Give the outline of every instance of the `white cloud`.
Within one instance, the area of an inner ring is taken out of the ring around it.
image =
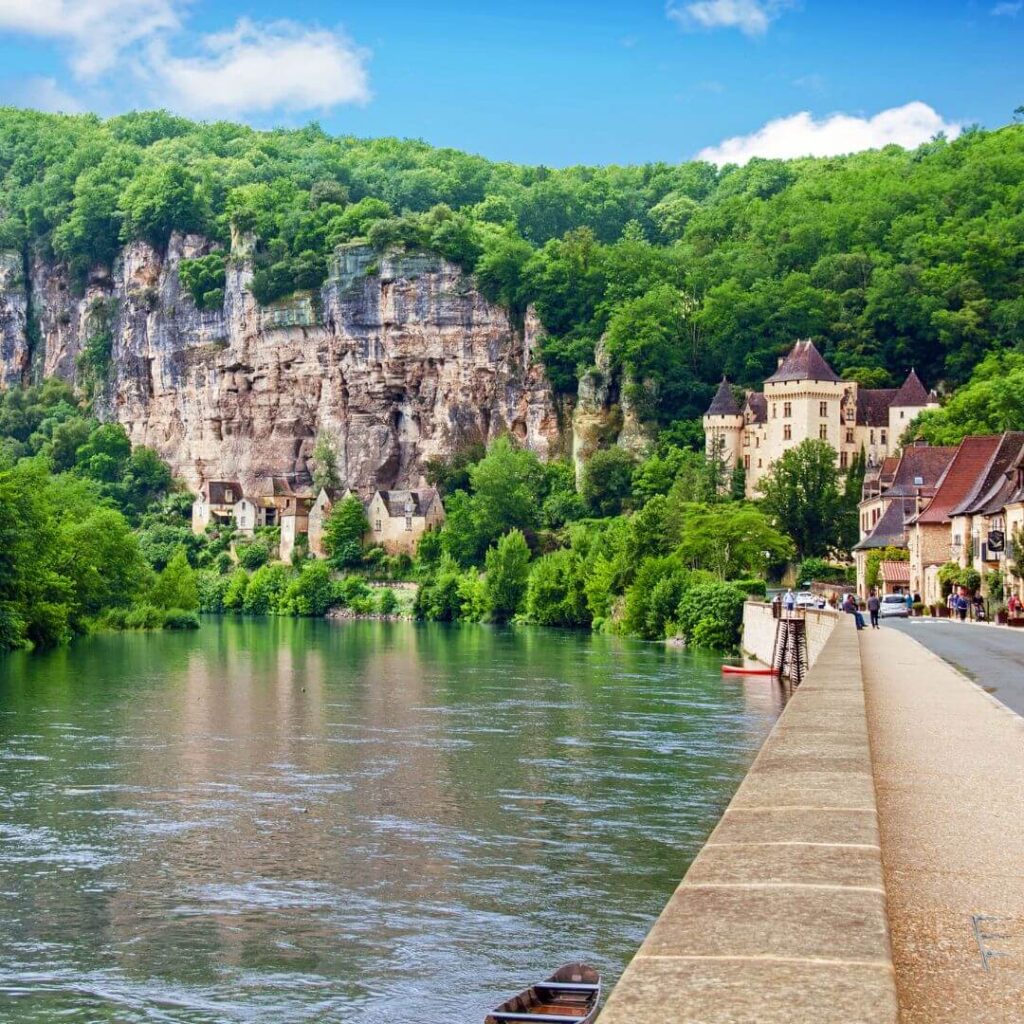
[[[304,27],[293,22],[283,21],[260,25],[242,18],[231,31],[208,36],[201,41],[204,55],[183,57],[171,54],[162,40],[155,42],[149,51],[147,71],[167,104],[191,114],[235,115],[283,109],[292,111],[330,107],[338,104],[366,102],[371,96],[366,65],[368,54],[340,33]]]
[[[785,159],[807,156],[832,156],[894,144],[913,149],[942,131],[951,139],[960,134],[961,126],[944,120],[933,108],[922,102],[913,102],[889,109],[867,118],[837,113],[816,121],[808,111],[768,122],[756,132],[727,139],[717,146],[705,148],[696,157],[720,165],[728,163],[745,164],[754,157]]]
[[[994,16],[1001,16],[1016,17],[1024,8],[1024,0],[1016,0],[1016,2],[1002,2],[998,3],[992,8],[990,13]]]
[[[179,27],[182,0],[52,0],[0,0],[0,32],[16,33],[54,40],[64,45],[68,52],[68,61],[75,76],[82,79],[93,79],[113,68],[124,51],[160,32],[171,31]]]
[[[63,90],[54,78],[41,76],[33,76],[26,79],[8,80],[0,83],[0,95],[7,104],[29,107],[40,111],[67,113],[79,113],[84,111],[85,107],[80,98]]]
[[[771,24],[785,9],[793,6],[793,0],[695,0],[681,5],[675,0],[668,0],[667,16],[687,30],[735,28],[749,36],[764,35]]]

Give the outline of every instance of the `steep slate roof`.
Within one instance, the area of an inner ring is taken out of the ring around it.
[[[740,415],[740,409],[727,379],[724,376],[705,415]]]
[[[914,499],[901,497],[890,503],[870,534],[856,545],[853,550],[867,550],[888,547],[906,547],[906,530],[905,525],[907,516],[913,513],[915,506]]]
[[[774,374],[767,378],[765,383],[807,380],[839,382],[839,378],[827,363],[809,339],[797,342]]]
[[[240,484],[236,481],[211,480],[204,484],[202,490],[209,504],[219,505],[235,503],[243,497],[243,492]],[[226,501],[225,494],[229,488],[232,492],[232,498],[231,502]]]
[[[889,487],[883,490],[883,497],[915,497],[919,494],[924,497],[932,497],[937,488],[939,481],[957,452],[957,447],[946,447],[922,445],[911,445],[903,449]]]
[[[891,404],[898,407],[922,407],[927,405],[929,401],[929,395],[923,384],[917,375],[916,371],[912,369],[900,389],[896,392]]]
[[[756,423],[765,423],[767,420],[767,400],[763,393],[750,392],[747,396],[744,409],[749,410],[752,416],[752,421]]]
[[[439,501],[439,495],[435,488],[426,488],[421,490],[396,489],[378,491],[387,508],[389,516],[393,518],[404,518],[407,514],[406,507],[412,505],[411,515],[419,517],[424,516],[429,512],[435,501]]]
[[[861,426],[878,427],[889,427],[889,409],[897,392],[896,389],[858,389],[857,398],[856,423]]]
[[[932,500],[926,508],[916,517],[916,521],[923,524],[942,524],[948,522],[953,510],[968,497],[1001,442],[1000,436],[969,436],[962,441],[954,457],[943,474]]]

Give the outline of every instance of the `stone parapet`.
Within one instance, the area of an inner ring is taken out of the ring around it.
[[[598,1024],[747,1024],[896,1024],[898,1015],[858,641],[852,618],[834,614],[816,663],[787,706],[724,815],[613,992]]]
[[[772,657],[776,626],[771,603],[748,601],[744,608],[742,648],[745,652],[768,664]],[[832,609],[807,609],[804,614],[808,651],[809,668],[816,663],[842,614]]]

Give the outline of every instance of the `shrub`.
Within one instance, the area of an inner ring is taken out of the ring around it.
[[[723,650],[734,648],[739,642],[745,594],[731,584],[715,581],[695,584],[687,588],[680,601],[677,611],[677,621],[690,646]]]
[[[335,601],[335,592],[330,575],[330,570],[326,563],[318,561],[304,563],[297,576],[290,581],[280,603],[280,610],[287,614],[303,616],[324,616]]]
[[[164,612],[148,603],[141,603],[132,606],[124,617],[124,629],[156,629],[162,627],[164,619]]]
[[[151,593],[151,602],[159,608],[168,609],[173,608],[177,609],[196,610],[199,606],[199,595],[195,572],[189,564],[184,546],[179,548],[160,575]]]
[[[166,611],[163,617],[163,629],[168,630],[190,630],[199,628],[200,622],[198,614],[192,610],[174,608]]]
[[[246,614],[259,615],[271,614],[277,610],[279,602],[287,585],[288,576],[286,568],[280,565],[264,565],[257,569],[250,578],[245,592],[242,608]]]
[[[505,621],[513,617],[519,609],[525,595],[529,575],[530,551],[520,530],[513,530],[502,536],[495,547],[488,549],[485,560],[486,576],[484,586],[486,613],[498,621]]]
[[[341,606],[354,607],[354,603],[370,596],[371,591],[365,580],[357,576],[347,576],[334,582],[332,588],[332,602]]]
[[[225,596],[230,582],[229,578],[213,570],[201,570],[196,573],[196,580],[200,611],[208,613],[221,614],[225,609]]]
[[[389,588],[384,588],[381,592],[379,597],[378,608],[380,614],[388,616],[396,614],[399,611],[400,603],[395,591]]]
[[[358,497],[350,496],[334,506],[325,523],[323,541],[324,547],[332,564],[338,568],[343,568],[358,565],[362,556],[362,539],[369,526],[362,503]]]
[[[237,568],[228,579],[223,599],[223,608],[238,612],[242,611],[250,579],[249,575],[243,568]]]
[[[270,553],[268,544],[261,538],[250,543],[236,546],[236,551],[239,563],[242,567],[251,571],[258,569],[268,562]]]
[[[583,564],[578,554],[570,549],[560,549],[535,561],[528,580],[525,605],[527,619],[540,625],[572,627],[590,625],[592,616],[584,585],[585,581]]]
[[[740,579],[730,581],[731,585],[740,590],[749,596],[764,598],[767,596],[767,585],[764,580],[756,579]]]

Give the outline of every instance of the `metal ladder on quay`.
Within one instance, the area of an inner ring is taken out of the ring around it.
[[[777,619],[772,661],[772,667],[780,677],[786,677],[793,686],[799,686],[807,672],[808,660],[805,618],[801,615],[783,614]]]

